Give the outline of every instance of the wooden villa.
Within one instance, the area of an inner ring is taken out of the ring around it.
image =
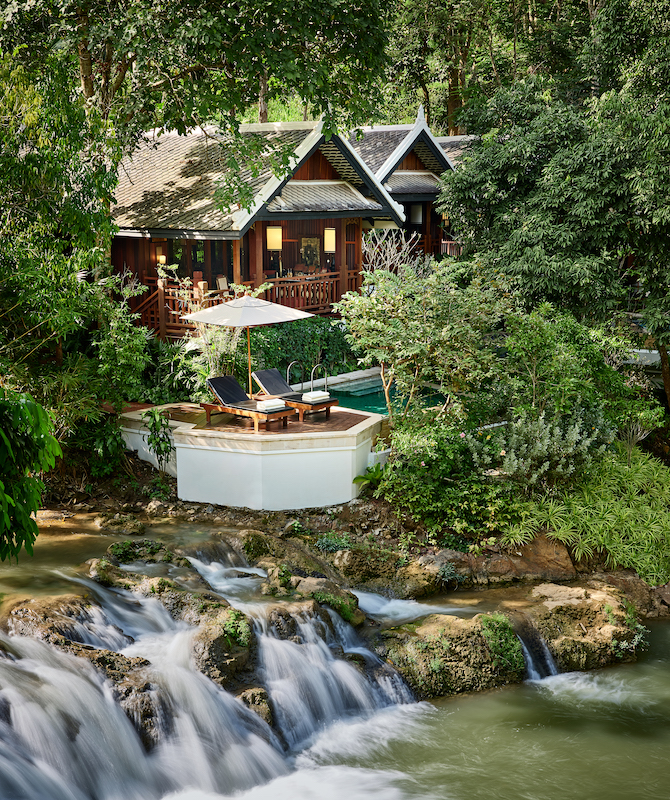
[[[442,218],[433,210],[439,188],[439,174],[455,166],[441,143],[432,136],[420,111],[414,126],[379,126],[348,137],[334,135],[326,140],[320,122],[272,123],[242,126],[241,135],[264,138],[269,146],[287,146],[293,154],[287,176],[276,177],[268,160],[259,174],[241,173],[254,198],[248,210],[241,203],[223,210],[215,195],[228,170],[226,154],[213,129],[197,129],[186,135],[168,133],[144,142],[121,165],[113,215],[119,230],[112,243],[112,261],[115,271],[129,270],[149,291],[134,301],[142,323],[163,337],[181,336],[189,327],[180,320],[183,309],[177,283],[159,276],[159,265],[177,265],[179,278],[190,278],[196,291],[214,292],[209,301],[227,297],[227,286],[232,283],[256,287],[267,281],[273,284],[264,299],[318,313],[330,313],[332,303],[360,285],[362,230],[377,227],[419,231],[424,252],[436,255],[448,252]]]

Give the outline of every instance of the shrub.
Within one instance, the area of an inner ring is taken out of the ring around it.
[[[169,422],[163,410],[157,407],[146,410],[142,415],[142,419],[148,430],[147,440],[147,444],[151,452],[156,456],[159,472],[163,474],[171,456],[175,449],[170,434],[170,427]]]
[[[634,449],[629,468],[627,454],[619,447],[616,452],[608,455],[587,480],[569,491],[565,490],[556,497],[543,496],[520,506],[520,521],[507,527],[502,540],[508,544],[516,545],[527,542],[541,532],[568,545],[577,559],[602,557],[609,568],[620,567],[633,569],[650,585],[666,583],[670,578],[670,471],[657,459]]]
[[[543,412],[536,416],[530,412],[524,411],[496,435],[497,466],[506,479],[514,483],[527,493],[537,489],[550,489],[558,485],[573,481],[586,472],[603,456],[608,445],[613,441],[615,430],[600,411],[589,411],[581,409],[555,419],[548,419]],[[469,439],[473,448],[473,459],[479,466],[491,464],[490,449],[477,444],[477,436]]]
[[[517,673],[523,674],[525,666],[521,644],[513,629],[509,620],[503,613],[494,613],[489,615],[484,615],[479,618],[483,636],[492,655],[494,666]]]
[[[429,412],[403,420],[393,434],[394,451],[386,466],[380,486],[376,493],[407,512],[410,516],[426,525],[430,536],[436,543],[461,550],[467,550],[465,539],[473,539],[497,530],[514,515],[514,500],[512,487],[500,481],[491,480],[475,462],[472,435],[434,413]],[[487,464],[494,459],[493,450],[497,445],[492,434],[485,434],[478,450],[480,456]],[[492,451],[484,458],[485,450]]]
[[[317,540],[315,546],[323,552],[335,552],[348,549],[351,547],[351,542],[349,536],[346,534],[339,534],[332,532],[321,535]]]

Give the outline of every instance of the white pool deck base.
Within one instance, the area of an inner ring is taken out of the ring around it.
[[[371,452],[373,441],[380,431],[384,417],[378,414],[336,407],[331,411],[331,421],[323,419],[310,430],[301,430],[302,426],[289,422],[287,428],[270,432],[228,429],[224,426],[208,428],[197,423],[170,419],[171,434],[175,450],[166,470],[177,479],[177,493],[180,500],[259,510],[292,510],[343,504],[356,498],[360,490],[353,480],[364,472],[375,456]],[[121,415],[121,430],[127,447],[138,452],[139,457],[157,466],[156,458],[147,446],[148,431],[142,420],[142,410],[127,412]],[[360,416],[361,420],[344,430],[337,430],[337,416],[346,412]],[[198,405],[182,403],[159,406],[165,409],[191,410],[194,415],[203,411]]]

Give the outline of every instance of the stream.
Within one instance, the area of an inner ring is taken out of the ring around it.
[[[252,619],[259,644],[259,672],[270,696],[276,720],[275,732],[240,702],[190,666],[189,647],[195,629],[170,617],[158,600],[102,588],[86,579],[85,559],[100,555],[116,537],[102,536],[86,524],[70,525],[66,522],[47,526],[38,540],[35,558],[0,567],[0,590],[6,598],[93,591],[102,607],[77,629],[83,642],[151,662],[152,682],[163,712],[160,742],[148,755],[110,688],[90,664],[34,639],[1,635],[0,678],[0,800],[219,800],[225,796],[253,800],[407,800],[411,798],[455,800],[604,800],[669,798],[670,696],[670,624],[653,624],[650,649],[637,663],[590,673],[548,674],[529,665],[526,683],[491,692],[416,703],[396,672],[368,650],[352,628],[331,611],[327,619],[292,611],[290,637],[266,613],[269,601],[257,591],[263,574],[237,561],[192,557],[191,563],[214,590]],[[422,603],[388,600],[369,593],[358,593],[361,607],[382,625],[392,626],[435,612],[469,615],[494,606],[497,594],[449,595]],[[177,524],[151,528],[150,537],[182,545],[208,541],[211,531]]]

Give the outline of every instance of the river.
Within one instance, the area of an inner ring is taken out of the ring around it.
[[[329,634],[317,620],[300,618],[293,641],[279,639],[262,615],[262,602],[249,579],[230,578],[225,564],[194,564],[212,585],[255,620],[265,680],[280,724],[278,737],[235,699],[188,666],[188,644],[192,631],[184,623],[174,623],[154,599],[137,603],[132,597],[99,591],[106,619],[94,619],[89,634],[106,647],[151,661],[157,687],[169,712],[162,743],[146,755],[131,724],[89,666],[40,642],[15,637],[3,640],[11,655],[0,659],[0,796],[1,800],[214,800],[232,796],[246,800],[408,800],[412,798],[463,800],[625,800],[670,798],[670,624],[651,625],[651,647],[637,663],[591,673],[563,674],[487,693],[423,703],[413,703],[396,676],[385,671],[339,618]],[[0,568],[0,590],[8,597],[73,592],[84,573],[76,565],[103,552],[114,537],[100,536],[87,521],[46,526],[37,544],[35,559]],[[360,600],[383,621],[404,620],[427,609],[367,596]],[[208,539],[210,531],[175,524],[151,530],[150,536],[181,544]],[[454,594],[431,601],[429,608],[472,613],[473,597]],[[337,653],[358,652],[374,666],[367,679]]]

